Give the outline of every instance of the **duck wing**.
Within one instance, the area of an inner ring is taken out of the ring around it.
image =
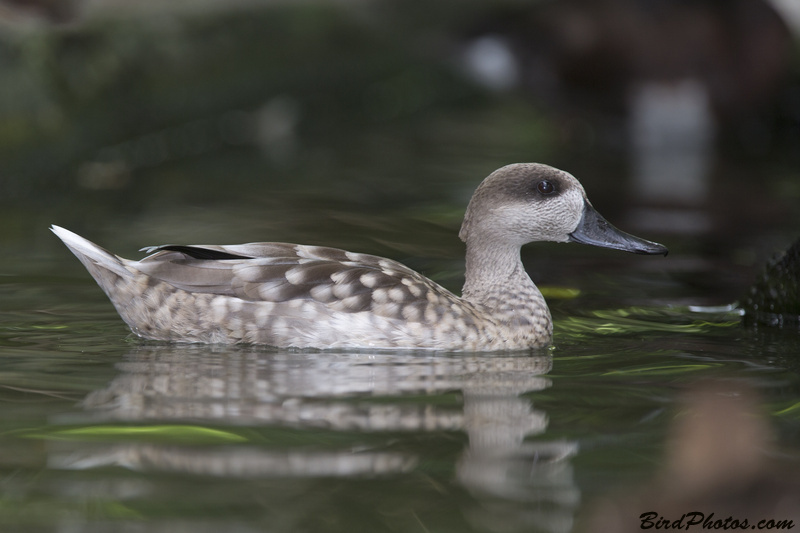
[[[282,243],[252,243],[232,246],[206,245],[166,245],[144,249],[152,254],[131,266],[151,277],[165,282],[177,288],[195,293],[208,293],[235,297],[245,301],[278,303],[296,300],[314,301],[325,305],[329,310],[353,313],[367,311],[389,318],[400,318],[411,321],[431,320],[460,299],[436,283],[396,261],[367,254],[355,253],[333,248]]]

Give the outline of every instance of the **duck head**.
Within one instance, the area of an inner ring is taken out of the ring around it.
[[[459,236],[465,242],[492,242],[518,246],[537,241],[576,242],[641,254],[667,254],[667,248],[660,244],[642,239],[617,229],[602,217],[590,203],[581,184],[569,173],[543,164],[531,163],[520,163],[502,167],[487,177],[476,190],[468,206]]]

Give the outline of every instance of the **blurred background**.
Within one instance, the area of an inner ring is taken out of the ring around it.
[[[164,242],[302,241],[350,248],[412,260],[459,260],[463,250],[455,235],[472,189],[493,170],[510,162],[539,161],[563,168],[582,180],[595,206],[618,226],[670,245],[673,271],[714,271],[717,260],[735,280],[727,293],[716,274],[707,277],[722,299],[733,297],[763,260],[797,236],[800,189],[800,60],[798,53],[799,8],[792,0],[675,0],[407,1],[140,0],[6,0],[0,6],[0,244],[13,256],[48,259],[58,245],[45,228],[55,222],[130,254],[143,245]],[[458,288],[459,263],[436,262],[432,274]]]

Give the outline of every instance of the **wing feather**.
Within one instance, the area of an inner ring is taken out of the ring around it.
[[[455,295],[420,274],[395,261],[371,255],[354,253],[334,248],[277,243],[251,243],[242,245],[197,245],[183,246],[171,245],[147,248],[152,254],[140,261],[128,265],[146,274],[180,289],[196,293],[206,293],[236,297],[244,301],[281,303],[296,300],[307,300],[325,304],[331,311],[349,313],[368,311],[387,318],[413,322],[423,322],[442,317],[458,299]]]

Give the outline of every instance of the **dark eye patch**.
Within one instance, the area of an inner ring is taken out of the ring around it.
[[[549,196],[554,194],[558,192],[556,185],[553,181],[549,180],[542,180],[536,183],[536,189],[541,195],[545,196]]]

